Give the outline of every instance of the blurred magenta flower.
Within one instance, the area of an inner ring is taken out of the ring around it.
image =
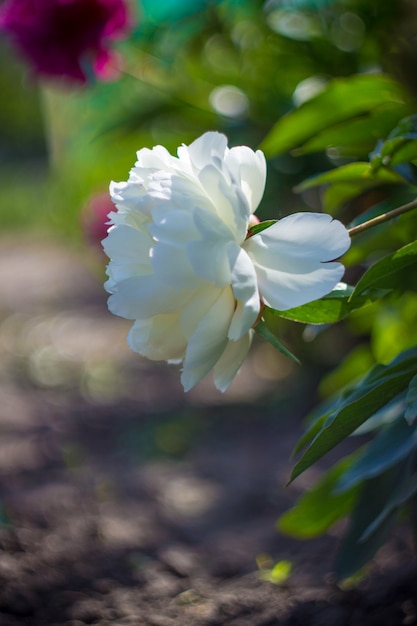
[[[102,79],[112,78],[115,72],[111,67],[111,62],[116,55],[108,49],[109,42],[126,36],[131,22],[128,10],[124,0],[7,0],[0,6],[0,29],[7,33],[22,55],[28,60],[35,72],[41,75],[53,77],[65,77],[84,84],[91,73]]]
[[[109,219],[108,215],[114,210],[114,205],[108,191],[92,195],[81,213],[81,228],[86,241],[94,247],[102,251],[101,241],[106,237],[109,226]]]

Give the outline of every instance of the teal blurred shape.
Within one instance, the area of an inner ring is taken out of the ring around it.
[[[141,21],[148,22],[159,23],[169,21],[175,21],[196,13],[208,5],[214,3],[209,0],[160,0],[156,2],[155,0],[141,0],[140,4],[141,8],[142,17]]]

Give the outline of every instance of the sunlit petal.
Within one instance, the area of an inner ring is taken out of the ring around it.
[[[249,148],[245,146],[239,146],[231,149],[225,157],[225,163],[231,173],[233,178],[241,188],[248,201],[251,213],[255,212],[263,196],[266,180],[266,163],[264,155],[261,151],[254,152]]]
[[[349,248],[350,238],[344,226],[339,222],[324,214],[299,213],[287,217],[260,233],[248,239],[243,246],[252,260],[256,271],[260,295],[265,304],[276,309],[283,310],[295,307],[317,299],[329,293],[341,279],[344,273],[343,264],[329,261],[342,255]]]

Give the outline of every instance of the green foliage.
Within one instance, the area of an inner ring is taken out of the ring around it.
[[[345,224],[360,225],[417,199],[417,124],[415,60],[402,41],[415,39],[412,3],[359,0],[221,0],[141,2],[141,19],[132,38],[119,47],[125,61],[120,79],[113,83],[98,83],[80,91],[27,81],[24,67],[1,45],[0,85],[4,94],[0,109],[2,203],[0,212],[3,228],[54,229],[68,237],[80,232],[82,210],[90,195],[107,188],[110,179],[124,179],[137,149],[161,143],[171,151],[181,143],[188,143],[207,130],[225,131],[231,144],[260,145],[270,160],[266,194],[258,214],[267,220],[251,228],[249,236],[265,229],[285,214],[312,207],[338,216]],[[366,565],[388,536],[400,510],[409,506],[417,492],[416,458],[417,400],[417,223],[416,214],[399,210],[387,222],[356,234],[344,261],[348,271],[344,282],[322,299],[284,312],[266,307],[255,331],[291,359],[300,361],[278,338],[281,324],[317,325],[317,343],[336,325],[347,347],[339,365],[330,368],[318,387],[325,400],[315,410],[295,452],[302,453],[293,470],[291,481],[318,461],[348,437],[360,434],[368,438],[366,445],[328,469],[320,479],[278,523],[279,530],[305,539],[320,534],[345,515],[350,523],[340,547],[336,568],[338,576],[347,578]],[[175,425],[156,434],[161,449],[174,440],[181,450],[184,432]],[[266,567],[265,576],[272,582],[285,579],[289,572],[279,564]]]
[[[366,143],[384,135],[390,127],[385,124],[403,118],[407,111],[406,96],[398,84],[389,77],[378,75],[356,75],[348,78],[340,78],[332,80],[324,91],[279,120],[262,142],[261,147],[268,156],[275,156],[280,153],[296,148],[300,153],[328,148],[329,145],[346,146]],[[371,137],[364,118],[371,117]],[[382,103],[384,108],[382,114],[378,114]],[[388,116],[385,108],[388,103],[390,108]],[[351,124],[354,132],[350,133]]]
[[[415,286],[410,280],[410,276],[417,268],[417,242],[413,242],[385,257],[370,267],[360,279],[350,297],[350,302],[354,303],[366,293],[370,293],[370,289],[375,290],[382,290],[385,292],[398,289],[406,290],[415,288]]]
[[[296,506],[282,515],[277,523],[277,527],[280,531],[299,539],[308,539],[313,538],[325,532],[337,521],[349,513],[353,505],[358,490],[354,487],[348,491],[337,492],[336,488],[340,478],[353,461],[350,457],[338,463],[330,470],[308,491],[300,497]]]
[[[377,169],[373,169],[370,163],[364,162],[354,162],[312,177],[304,181],[295,189],[299,192],[303,192],[313,187],[324,185],[329,185],[323,195],[323,206],[326,211],[332,214],[343,204],[369,190],[381,185],[404,183],[405,179],[401,174],[385,167],[381,167]]]
[[[339,367],[330,371],[320,386],[320,391],[332,394],[311,413],[308,426],[294,450],[299,456],[291,473],[290,482],[318,462],[348,437],[362,435],[357,440],[360,449],[329,468],[321,477],[278,522],[279,531],[304,539],[323,533],[342,517],[349,516],[349,525],[340,546],[335,568],[338,578],[347,578],[364,568],[387,539],[398,518],[398,512],[406,508],[414,525],[414,507],[410,506],[417,493],[417,333],[417,313],[415,276],[417,268],[416,196],[417,178],[417,113],[413,99],[393,77],[382,74],[354,74],[329,80],[321,92],[279,118],[261,144],[271,158],[288,151],[300,159],[313,152],[325,151],[330,160],[322,172],[313,171],[296,183],[295,191],[304,197],[320,188],[322,209],[333,214],[347,215],[354,225],[352,248],[346,256],[349,280],[318,301],[287,311],[265,309],[263,317],[267,328],[276,329],[279,318],[310,325],[322,325],[324,333],[334,323],[342,324],[350,336],[360,338],[361,344],[353,347]]]
[[[309,444],[307,449],[293,469],[291,480],[295,478],[356,430],[362,424],[401,392],[407,388],[411,380],[417,373],[417,348],[414,348],[402,353],[388,365],[376,365],[361,381],[341,395],[335,407],[328,411],[312,425],[302,440],[302,446]]]
[[[321,169],[313,167],[295,182],[295,191],[306,201],[319,191],[322,210],[335,215],[343,215],[356,227],[352,229],[353,241],[345,261],[348,266],[347,281],[319,300],[287,311],[264,309],[262,335],[268,340],[267,329],[275,336],[280,319],[322,327],[321,333],[337,322],[354,339],[352,348],[340,365],[329,372],[320,385],[321,392],[333,394],[312,412],[307,428],[294,451],[299,455],[291,475],[291,481],[320,460],[348,437],[358,434],[358,451],[330,467],[323,475],[278,522],[278,530],[305,540],[324,532],[342,517],[349,516],[349,524],[340,546],[335,566],[337,577],[348,578],[364,567],[387,539],[404,506],[412,516],[415,507],[410,506],[417,493],[416,459],[417,455],[417,300],[415,295],[417,280],[417,234],[415,213],[405,213],[415,209],[417,180],[417,113],[413,86],[411,92],[392,75],[380,71],[370,75],[353,71],[349,76],[333,76],[321,82],[318,91],[278,118],[261,143],[261,147],[272,160],[286,154],[302,162],[312,154],[326,158]],[[285,10],[311,15],[311,5],[302,3],[285,3]],[[367,25],[368,33],[372,31],[361,2],[351,4]],[[345,3],[335,2],[333,6],[342,7]]]
[[[410,382],[407,393],[405,401],[406,401],[406,409],[404,415],[405,418],[409,424],[409,425],[413,425],[417,417],[417,377],[413,377],[413,378]]]
[[[262,337],[268,341],[279,351],[286,356],[290,358],[297,363],[300,364],[299,359],[287,348],[281,343],[277,337],[268,327],[264,320],[259,320],[255,327],[255,329]]]

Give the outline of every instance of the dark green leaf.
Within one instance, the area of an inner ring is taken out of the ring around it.
[[[360,569],[365,566],[387,539],[395,523],[395,512],[388,515],[374,533],[361,541],[364,533],[385,507],[389,495],[395,487],[401,472],[397,466],[383,474],[366,482],[362,488],[358,500],[351,518],[349,528],[342,542],[338,555],[335,568],[336,574],[339,579],[351,577]]]
[[[386,425],[404,416],[405,402],[405,392],[402,392],[385,405],[356,430],[355,435],[362,435],[377,430]]]
[[[363,480],[375,477],[397,463],[410,454],[411,451],[417,447],[417,430],[409,426],[403,417],[400,418],[382,428],[376,437],[362,449],[359,455],[341,478],[336,488],[338,492],[346,489],[348,490]]]
[[[383,165],[391,167],[417,158],[417,115],[411,115],[401,120],[399,124],[390,133],[385,141],[380,141],[375,149],[370,156],[370,159],[373,169],[377,169]]]
[[[255,327],[255,329],[259,334],[279,351],[283,354],[299,364],[301,363],[298,358],[280,342],[274,333],[270,331],[266,324],[264,320],[260,320]]]
[[[354,431],[378,410],[407,387],[411,379],[417,372],[417,347],[404,352],[395,359],[388,365],[377,365],[371,371],[360,383],[342,397],[340,404],[329,413],[319,432],[315,436],[310,445],[293,469],[291,480],[294,479]]]
[[[406,181],[412,185],[417,186],[417,168],[414,164],[410,162],[400,163],[398,165],[392,164],[392,169],[394,170],[403,177],[405,181]],[[416,144],[417,146],[417,141]]]
[[[351,298],[352,303],[357,297],[362,296],[365,291],[370,288],[389,289],[395,288],[399,283],[399,279],[404,270],[407,270],[407,278],[410,279],[417,263],[417,240],[407,245],[382,259],[373,265],[362,277],[356,286]]]
[[[342,494],[335,493],[334,489],[343,473],[353,460],[349,457],[331,468],[316,484],[300,497],[295,506],[283,514],[277,522],[277,528],[286,534],[301,539],[309,539],[323,533],[339,519],[348,514],[353,505],[357,491],[355,488]]]
[[[410,458],[406,464],[404,470],[403,475],[398,478],[394,487],[390,493],[386,503],[381,512],[365,530],[359,539],[361,543],[365,541],[378,530],[378,529],[392,513],[404,505],[414,496],[417,491],[417,474],[410,471],[412,466],[412,459]]]
[[[325,90],[304,104],[298,109],[281,118],[263,141],[260,147],[269,157],[274,156],[292,149],[302,144],[324,130],[333,125],[370,111],[384,103],[396,103],[404,101],[403,94],[399,85],[386,76],[378,75],[356,75],[348,78],[337,78],[330,82]]]
[[[412,378],[409,385],[406,396],[406,408],[404,416],[407,421],[410,425],[414,424],[417,418],[417,376]]]

